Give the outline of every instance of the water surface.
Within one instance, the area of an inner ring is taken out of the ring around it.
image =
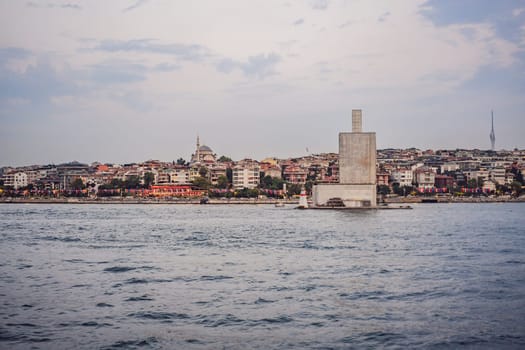
[[[245,349],[452,348],[525,348],[525,203],[496,204],[446,204],[416,205],[414,210],[342,211],[301,211],[270,206],[128,205],[36,205],[0,204],[0,348],[13,349],[124,349],[188,348],[193,349]]]

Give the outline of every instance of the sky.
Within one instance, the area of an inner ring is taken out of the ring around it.
[[[60,163],[69,161],[123,163],[155,159],[166,161],[189,159],[194,150],[197,136],[216,153],[233,159],[300,156],[312,153],[338,152],[338,132],[351,130],[351,109],[363,109],[363,131],[376,131],[378,148],[418,148],[423,149],[490,148],[491,110],[494,114],[496,149],[525,149],[525,1],[501,0],[362,0],[264,0],[202,0],[22,1],[0,0],[0,166]]]

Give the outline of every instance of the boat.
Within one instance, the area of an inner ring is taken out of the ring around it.
[[[276,202],[275,205],[275,207],[283,207],[286,205],[282,202]]]

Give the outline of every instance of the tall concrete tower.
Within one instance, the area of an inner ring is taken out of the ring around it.
[[[354,208],[376,208],[376,136],[375,132],[362,132],[362,110],[352,110],[352,132],[343,132],[339,133],[339,184],[319,184],[314,186],[312,190],[314,206],[320,207],[327,206],[330,200],[336,199],[343,202],[345,207]]]
[[[495,151],[495,135],[494,128],[493,115],[493,111],[491,111],[492,126],[490,134],[491,148],[492,151]]]

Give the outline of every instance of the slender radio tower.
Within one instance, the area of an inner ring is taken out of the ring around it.
[[[491,147],[492,151],[495,151],[495,139],[494,124],[493,115],[493,111],[491,111],[492,126],[490,134]]]

